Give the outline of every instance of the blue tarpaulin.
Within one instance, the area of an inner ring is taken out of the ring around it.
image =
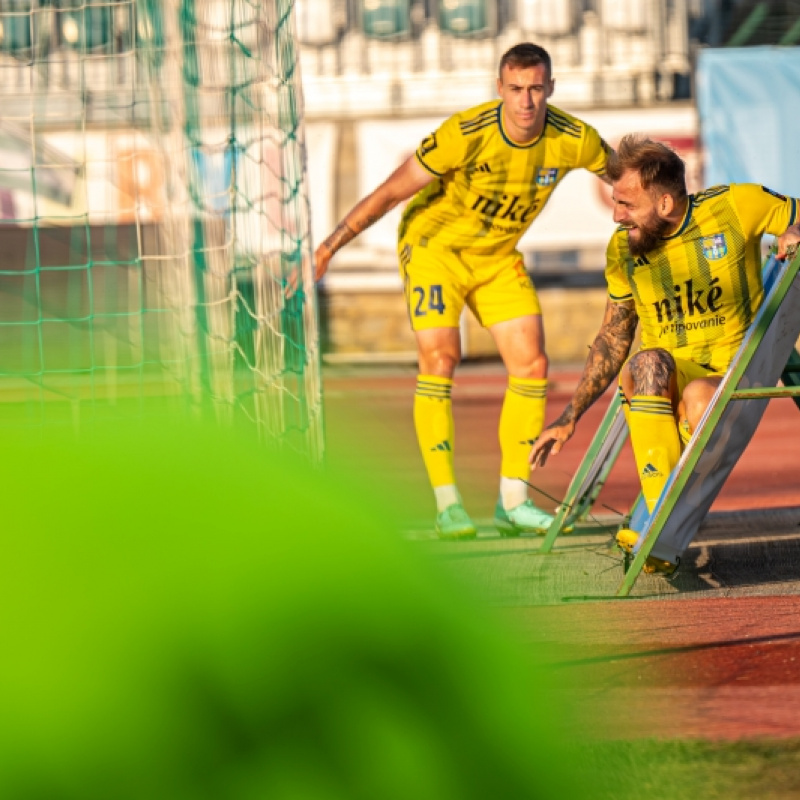
[[[743,182],[759,183],[784,194],[800,197],[800,145],[798,139],[800,128],[800,47],[711,48],[700,52],[697,73],[697,98],[705,160],[705,184],[709,186],[722,183]]]

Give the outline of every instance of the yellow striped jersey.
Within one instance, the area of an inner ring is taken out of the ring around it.
[[[779,235],[800,219],[800,205],[797,199],[785,197],[757,184],[733,184],[713,187],[690,197],[686,214],[679,228],[645,256],[634,258],[629,251],[626,231],[621,226],[613,235],[607,250],[606,277],[610,299],[619,302],[633,299],[641,322],[642,348],[663,348],[675,356],[722,371],[727,369],[763,299],[760,240],[764,233]]]
[[[502,101],[496,99],[450,117],[433,133],[424,139],[416,152],[417,159],[436,179],[414,196],[405,209],[399,229],[400,237],[434,247],[483,255],[510,255],[520,238],[544,207],[556,186],[570,170],[583,167],[599,175],[605,175],[607,147],[594,128],[553,106],[548,106],[544,130],[536,140],[522,145],[514,142],[503,127]]]

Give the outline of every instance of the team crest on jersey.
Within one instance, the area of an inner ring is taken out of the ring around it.
[[[706,259],[715,260],[722,258],[727,255],[728,250],[725,235],[721,233],[705,237],[701,240],[703,254]]]
[[[548,186],[554,184],[557,178],[558,172],[558,168],[543,168],[538,168],[535,179],[536,184],[540,186]]]

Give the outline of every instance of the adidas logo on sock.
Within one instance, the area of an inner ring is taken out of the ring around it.
[[[519,441],[519,444],[524,445],[532,446],[536,443],[537,439],[530,439],[526,440],[523,440]]]
[[[662,474],[655,466],[648,462],[641,472],[642,477],[653,478],[660,477]]]
[[[444,440],[431,448],[431,451],[450,451],[452,449],[448,440]]]

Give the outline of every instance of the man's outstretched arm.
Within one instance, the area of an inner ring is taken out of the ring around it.
[[[320,280],[327,270],[331,257],[342,247],[381,218],[400,203],[409,198],[432,181],[435,177],[421,166],[413,154],[391,174],[387,180],[371,193],[365,197],[349,212],[332,233],[318,247],[315,254],[315,279]]]
[[[638,319],[633,300],[622,302],[608,300],[604,320],[591,348],[582,376],[571,400],[557,420],[543,431],[532,448],[530,459],[533,468],[544,465],[550,453],[557,454],[569,438],[573,435],[576,423],[585,412],[603,393],[621,369],[632,345]]]

